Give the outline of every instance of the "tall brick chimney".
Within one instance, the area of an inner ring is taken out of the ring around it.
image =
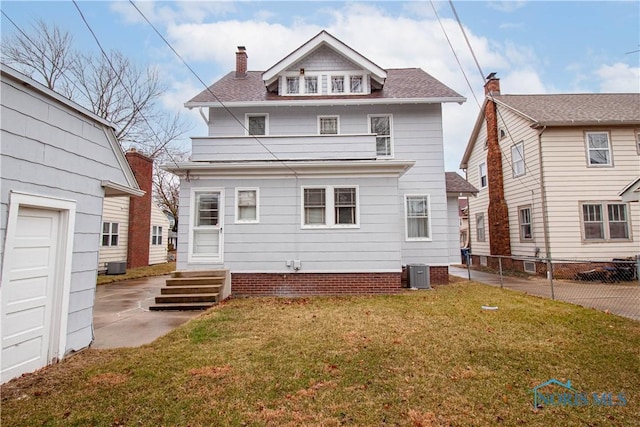
[[[236,53],[236,72],[235,74],[236,78],[245,78],[247,73],[247,61],[248,57],[245,46],[238,46],[238,50]]]
[[[490,246],[490,255],[511,256],[509,225],[508,208],[504,198],[502,155],[499,144],[497,113],[497,107],[491,96],[500,96],[500,82],[494,72],[487,76],[484,88],[488,99],[485,105],[485,116],[487,128],[487,173],[489,198],[488,213],[488,222]]]
[[[127,268],[133,268],[149,265],[149,251],[151,231],[152,176],[153,174],[153,160],[136,151],[132,148],[124,154],[132,170],[141,190],[145,191],[144,195],[140,197],[130,197],[129,212],[129,221],[127,254]]]

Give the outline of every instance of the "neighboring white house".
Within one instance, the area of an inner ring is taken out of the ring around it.
[[[640,94],[561,94],[539,95],[501,95],[498,79],[493,74],[488,78],[484,109],[480,113],[461,163],[461,168],[466,169],[468,181],[480,189],[478,197],[470,200],[471,242],[472,252],[477,255],[512,255],[518,257],[550,256],[561,259],[607,259],[632,257],[640,254],[640,206],[636,191],[640,174]],[[508,214],[491,219],[491,200],[504,201]],[[504,225],[504,230],[492,229],[491,224]],[[492,154],[498,161],[491,161]]]
[[[103,201],[106,196],[143,195],[117,141],[111,124],[33,80],[1,64],[0,133],[1,137],[0,200],[0,269],[2,273],[0,289],[1,357],[1,382],[5,382],[26,372],[30,372],[61,359],[69,353],[89,346],[93,338],[92,323]]]
[[[181,177],[178,252],[178,270],[225,268],[231,271],[233,294],[288,294],[354,292],[397,292],[403,265],[419,263],[428,265],[432,283],[446,283],[453,242],[457,249],[458,229],[448,224],[448,202],[445,181],[442,128],[442,102],[465,102],[464,98],[419,68],[383,69],[324,30],[265,71],[247,71],[247,51],[241,46],[236,54],[236,69],[185,104],[189,108],[200,108],[207,119],[209,136],[192,138],[192,162],[164,166]]]

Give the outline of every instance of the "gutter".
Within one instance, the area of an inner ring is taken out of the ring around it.
[[[209,108],[242,107],[271,107],[326,106],[362,105],[389,104],[411,104],[462,103],[466,102],[466,97],[432,97],[428,98],[369,98],[347,99],[313,99],[279,100],[239,101],[224,101],[220,102],[212,101],[188,102],[183,105],[189,109],[201,107]]]

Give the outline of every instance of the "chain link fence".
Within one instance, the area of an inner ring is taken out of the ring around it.
[[[469,279],[552,299],[568,302],[605,311],[640,320],[640,257],[605,259],[558,259],[494,256],[479,255],[463,252],[462,260]]]

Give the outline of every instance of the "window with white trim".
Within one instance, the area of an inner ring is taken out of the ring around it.
[[[107,247],[114,246],[118,246],[119,240],[119,223],[111,222],[103,222],[102,233],[102,246]]]
[[[424,194],[420,195],[405,195],[405,209],[406,231],[406,240],[431,240],[430,208],[429,195]]]
[[[258,188],[237,188],[236,191],[236,216],[235,214],[236,223],[255,223],[259,222],[258,209]]]
[[[480,186],[480,190],[487,187],[487,167],[486,162],[479,163],[478,172]]]
[[[308,94],[317,94],[318,92],[318,77],[316,76],[306,76],[304,77],[305,87],[305,93]]]
[[[640,131],[636,131],[636,146],[637,152],[640,156]]]
[[[339,76],[332,76],[330,77],[331,89],[331,93],[337,94],[341,94],[345,92],[344,81],[345,83],[345,78],[344,74]]]
[[[152,226],[152,230],[151,243],[153,245],[162,245],[162,240],[163,228],[160,226]]]
[[[358,215],[358,186],[312,186],[310,187],[302,187],[302,198],[303,202],[302,211],[302,226],[306,228],[319,227],[345,227],[350,228],[357,227],[359,222]]]
[[[521,241],[531,241],[533,237],[532,234],[531,206],[524,206],[518,208],[518,218],[520,238]]]
[[[318,122],[319,134],[339,134],[339,116],[318,116]]]
[[[364,89],[363,88],[363,76],[350,76],[350,92],[353,93],[363,93]]]
[[[581,206],[582,224],[583,240],[588,241],[630,240],[630,223],[628,213],[628,205],[624,203],[610,202],[583,202]]]
[[[296,77],[286,77],[286,93],[289,94],[299,94],[299,89],[300,79],[297,75]]]
[[[585,135],[587,151],[587,160],[589,166],[612,166],[612,157],[609,136],[609,132],[586,132]]]
[[[516,177],[521,176],[525,174],[524,146],[524,142],[520,142],[511,147],[511,152],[513,172],[513,176]]]
[[[247,131],[247,135],[259,136],[268,134],[268,114],[245,114],[245,124]]]
[[[369,115],[369,132],[375,134],[376,134],[376,148],[377,156],[384,157],[389,157],[393,155],[392,134],[392,116],[387,114],[388,115]]]
[[[485,230],[485,226],[484,213],[477,213],[476,216],[476,237],[478,242],[484,242],[486,241]]]

